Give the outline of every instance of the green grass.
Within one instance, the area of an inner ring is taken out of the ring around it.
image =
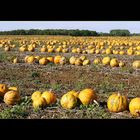
[[[26,97],[22,98],[19,104],[15,105],[11,108],[6,109],[1,112],[0,113],[0,119],[15,119],[20,118],[18,119],[22,118],[26,118],[24,117],[28,116],[27,107],[31,102],[31,99],[29,97],[25,96]]]
[[[58,92],[61,91],[63,85],[58,83],[54,83],[54,84],[47,83],[45,86],[45,88],[54,90]]]
[[[0,62],[3,62],[7,60],[7,55],[4,53],[0,53]]]
[[[75,88],[73,89],[78,90],[79,90],[83,89],[85,85],[84,82],[78,82],[75,84]]]
[[[32,78],[39,77],[40,74],[37,72],[32,72],[31,75]]]
[[[111,118],[111,117],[110,113],[106,111],[106,110],[101,107],[97,106],[94,104],[92,105],[91,105],[87,107],[81,107],[81,109],[65,109],[61,108],[59,111],[59,112],[48,114],[50,115],[49,118],[54,118],[69,119],[74,119],[72,118],[77,119],[98,119],[96,118],[101,119],[107,119]]]

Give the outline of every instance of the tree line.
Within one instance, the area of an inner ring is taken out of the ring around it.
[[[139,32],[139,34],[133,33],[135,34],[131,34],[129,30],[112,30],[108,33],[104,33],[100,32],[100,33],[95,31],[85,30],[74,30],[58,29],[44,29],[46,30],[35,29],[25,30],[21,29],[23,30],[19,30],[5,31],[0,31],[0,35],[61,35],[76,36],[134,36],[132,35],[139,36],[140,34]]]

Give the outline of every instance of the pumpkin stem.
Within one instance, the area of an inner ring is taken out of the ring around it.
[[[94,103],[99,106],[99,103],[95,100],[94,99]]]
[[[52,92],[54,90],[50,89],[49,92]]]
[[[119,97],[121,95],[119,91],[118,94]]]

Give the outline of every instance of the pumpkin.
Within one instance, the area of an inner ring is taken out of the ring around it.
[[[41,92],[40,91],[36,91],[32,94],[31,98],[33,101],[39,98],[40,96],[41,98]]]
[[[134,69],[139,69],[140,67],[140,60],[135,60],[137,61],[134,61],[132,65]]]
[[[4,102],[8,105],[13,105],[17,103],[20,99],[20,95],[19,95],[18,91],[11,90],[13,91],[9,91],[5,93],[4,98]]]
[[[78,58],[75,60],[75,65],[79,66],[82,65],[82,60]]]
[[[83,55],[79,58],[83,61],[86,59],[86,56]]]
[[[2,96],[3,98],[4,94],[8,91],[8,88],[6,84],[0,84],[0,96]]]
[[[67,62],[67,61],[66,57],[61,57],[60,62],[58,62],[62,65],[66,64]]]
[[[48,62],[48,60],[44,57],[39,60],[39,64],[44,65],[46,65]]]
[[[39,63],[40,57],[41,56],[37,56],[33,57],[35,58],[35,63]]]
[[[50,53],[51,53],[55,50],[53,48],[49,48],[48,51]]]
[[[135,97],[137,98],[132,99],[129,104],[129,108],[130,112],[133,116],[138,116],[136,117],[140,116],[140,98],[139,97]]]
[[[45,47],[43,47],[39,50],[42,52],[46,52],[47,50],[47,48]]]
[[[48,59],[47,60],[50,62],[54,62],[54,58],[50,56],[46,58]]]
[[[84,54],[87,52],[84,50],[81,52]]]
[[[73,90],[71,91],[70,91],[66,94],[71,94],[78,98],[79,94],[79,93]]]
[[[83,61],[83,65],[87,65],[90,64],[90,60],[87,59]]]
[[[140,50],[140,46],[137,46],[137,50]]]
[[[56,102],[56,95],[51,91],[46,91],[44,92],[43,92],[41,97],[42,97],[47,101],[45,102],[49,105],[52,104]]]
[[[106,54],[111,54],[112,52],[113,51],[109,48],[107,49],[106,50]]]
[[[81,53],[83,51],[79,48],[77,48],[77,53]]]
[[[6,51],[10,51],[10,47],[8,46],[3,49]]]
[[[114,59],[111,59],[110,64],[111,67],[117,67],[119,64],[118,60],[116,58],[112,58]]]
[[[100,50],[96,50],[95,53],[98,54],[100,53]]]
[[[119,67],[124,67],[125,65],[125,63],[121,61],[119,63]]]
[[[74,95],[70,94],[64,94],[61,99],[60,102],[61,106],[66,109],[70,109],[74,108],[77,104],[77,99]]]
[[[104,54],[107,52],[104,50],[103,49],[101,53]]]
[[[16,64],[14,63],[18,63],[18,58],[17,57],[13,59],[13,63]]]
[[[133,55],[134,53],[134,51],[130,49],[128,49],[127,52],[128,55]]]
[[[110,96],[109,97],[107,102],[107,106],[109,110],[109,111],[113,112],[117,112],[115,113],[120,112],[121,112],[126,110],[128,106],[128,100],[126,96],[122,95],[119,93],[114,93]]]
[[[86,48],[91,49],[93,48],[93,46],[89,46]]]
[[[110,64],[110,57],[104,57],[102,60],[103,65],[107,65]]]
[[[19,51],[23,52],[27,50],[27,48],[23,46],[19,48]]]
[[[97,97],[94,90],[93,90],[89,88],[88,88],[86,89],[85,89],[80,92],[78,97],[83,105],[87,105],[91,103],[92,101],[97,99]]]
[[[57,47],[55,51],[59,53],[60,52],[63,50],[59,47],[58,48]]]
[[[72,51],[72,53],[77,53],[77,49],[75,48],[73,48]]]
[[[34,109],[36,109],[44,107],[46,104],[46,102],[44,98],[40,97],[39,98],[33,101],[33,105]]]
[[[8,90],[10,90],[11,92],[11,90],[15,91],[19,91],[17,87],[9,87]]]
[[[40,56],[35,56],[34,58],[38,60],[40,59]]]
[[[72,56],[69,60],[70,64],[74,65],[76,60],[76,57]]]
[[[92,49],[88,51],[89,54],[93,54],[95,51],[96,50]]]
[[[33,63],[35,59],[34,56],[31,56],[27,57],[27,63]]]
[[[54,62],[55,64],[59,64],[61,57],[62,56],[55,56],[54,58]]]
[[[27,59],[31,56],[26,56],[24,59],[24,60],[27,64]]]
[[[68,49],[64,48],[66,49],[62,49],[62,51],[63,53],[67,53],[68,51]]]
[[[28,49],[28,51],[33,52],[34,51],[34,47],[33,46],[29,46]]]
[[[98,58],[97,58],[92,62],[96,65],[98,64],[102,61]]]
[[[126,53],[124,51],[120,51],[119,53],[120,55],[124,55]]]

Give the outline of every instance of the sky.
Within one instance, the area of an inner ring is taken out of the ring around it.
[[[0,31],[6,31],[20,29],[54,29],[74,29],[87,30],[91,30],[99,32],[108,32],[113,29],[127,29],[132,33],[140,33],[140,21],[0,21]]]

